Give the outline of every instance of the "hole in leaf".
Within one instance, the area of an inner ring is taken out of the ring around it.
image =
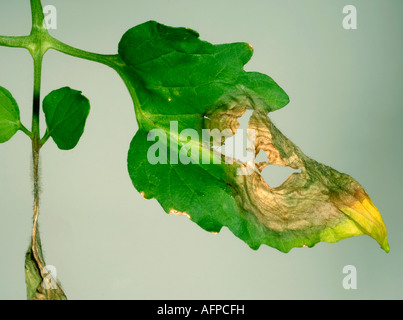
[[[269,165],[262,169],[261,175],[266,183],[272,188],[275,188],[280,186],[294,173],[301,173],[301,169],[296,170],[292,168],[283,166],[281,165]]]
[[[268,162],[269,160],[267,154],[264,150],[261,149],[258,155],[256,156],[255,163],[264,162]]]
[[[253,113],[253,110],[246,110],[242,116],[237,119],[239,126],[236,131],[234,135],[226,139],[223,145],[215,150],[224,154],[225,156],[237,159],[245,163],[249,161],[253,160],[253,152],[249,151],[248,153],[247,149],[251,144],[247,137],[247,132],[249,125],[249,120]]]

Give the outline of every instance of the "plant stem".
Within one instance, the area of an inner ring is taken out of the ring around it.
[[[29,36],[16,36],[18,37],[12,36],[0,36],[0,46],[10,47],[19,48],[27,48],[29,44],[31,41]]]
[[[44,58],[40,55],[36,56],[38,57],[34,57],[34,80],[33,103],[32,125],[33,143],[34,146],[34,143],[36,148],[40,145],[37,143],[39,141],[40,129],[40,96],[41,84],[42,64],[42,60]],[[37,151],[39,152],[39,148]]]
[[[41,2],[41,0],[30,0],[31,7],[32,23],[32,29],[31,34],[36,30],[45,30],[44,23],[44,17],[43,10]]]
[[[34,215],[33,220],[34,222],[32,234],[32,243],[33,253],[38,264],[40,263],[36,250],[37,246],[36,242],[37,238],[37,229],[39,213],[40,180],[39,169],[40,150],[41,146],[40,141],[40,97],[41,85],[42,69],[43,53],[41,49],[41,42],[36,46],[36,50],[31,52],[34,62],[34,78],[33,101],[32,124],[32,157],[33,173]],[[41,17],[35,12],[39,10],[42,12],[41,6],[36,3],[39,1],[31,0],[33,21],[33,27],[30,35],[34,38],[36,34],[41,34],[40,24],[37,20]],[[40,35],[36,38],[40,39]]]
[[[26,48],[30,51],[34,62],[34,72],[33,105],[31,138],[32,140],[32,160],[33,182],[34,207],[32,236],[30,250],[28,256],[32,254],[34,262],[36,265],[36,271],[44,282],[47,277],[46,264],[43,258],[39,231],[38,226],[40,194],[40,174],[39,170],[40,156],[40,150],[42,146],[40,135],[40,123],[41,89],[42,67],[43,56],[49,48],[48,41],[49,35],[43,23],[44,18],[42,6],[40,0],[30,0],[31,4],[32,18],[32,28]],[[58,284],[54,281],[57,287],[50,290],[43,287],[43,281],[36,290],[35,299],[66,299],[65,294]],[[30,261],[26,261],[26,271],[27,265]]]
[[[31,246],[32,246],[32,253],[41,275],[45,266],[44,262],[39,252],[40,248],[40,244],[38,226],[39,211],[40,191],[40,176],[39,172],[40,150],[41,147],[40,142],[40,100],[42,60],[43,58],[40,53],[35,55],[33,53],[34,63],[34,78],[33,101],[32,126],[32,159],[33,181],[34,210],[33,215],[33,222]]]
[[[94,53],[79,49],[66,44],[50,36],[49,42],[50,44],[50,48],[58,51],[65,54],[79,58],[87,60],[104,64],[114,69],[118,66],[122,64],[119,55],[113,54],[102,54]]]

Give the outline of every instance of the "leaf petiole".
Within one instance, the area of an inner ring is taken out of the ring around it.
[[[10,47],[19,48],[28,48],[28,47],[31,42],[30,36],[0,36],[0,46]]]
[[[33,135],[31,131],[29,131],[20,121],[19,126],[20,127],[19,130],[20,130],[28,136],[31,140],[33,139]]]
[[[40,138],[39,144],[41,147],[47,142],[51,135],[50,136],[50,132],[47,128],[46,131],[43,137],[42,138],[41,140]]]
[[[123,65],[120,58],[118,54],[102,54],[94,53],[79,49],[66,44],[50,36],[49,42],[50,48],[65,54],[79,58],[87,60],[104,64],[114,69],[119,65]]]

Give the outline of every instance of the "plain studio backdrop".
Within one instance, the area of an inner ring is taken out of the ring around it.
[[[285,254],[264,245],[255,252],[225,228],[217,235],[208,233],[184,217],[166,215],[156,200],[144,200],[133,187],[126,168],[128,146],[137,129],[133,106],[124,84],[114,71],[102,65],[74,58],[52,51],[47,53],[44,60],[42,96],[65,85],[81,91],[91,100],[91,110],[84,135],[74,151],[62,151],[50,140],[41,153],[42,190],[40,228],[46,262],[54,267],[69,299],[384,299],[403,298],[401,268],[403,260],[402,209],[402,136],[403,67],[402,60],[403,2],[399,0],[378,1],[282,0],[221,1],[170,0],[66,1],[43,1],[57,9],[57,29],[50,34],[73,46],[98,53],[116,53],[119,40],[126,30],[145,21],[154,20],[167,25],[189,27],[198,31],[202,39],[214,43],[249,42],[256,51],[246,70],[267,73],[289,94],[291,101],[285,108],[271,114],[271,118],[283,133],[313,159],[349,174],[362,184],[380,211],[386,224],[391,251],[388,255],[368,236],[350,238],[335,244],[320,243],[311,249],[297,248]],[[30,174],[30,142],[20,131],[12,140],[0,146],[0,299],[25,299],[24,254],[29,244],[32,224],[32,190]],[[26,50],[0,47],[0,85],[11,91],[20,106],[23,123],[30,128],[33,73],[32,59]],[[0,35],[24,35],[30,32],[30,1],[2,1],[0,5]],[[352,4],[357,8],[358,30],[345,30],[342,25],[344,5]],[[357,271],[357,290],[343,289],[343,267],[353,265]]]

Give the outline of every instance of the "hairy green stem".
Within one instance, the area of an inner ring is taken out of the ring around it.
[[[31,243],[33,256],[40,272],[42,272],[44,266],[38,252],[39,244],[38,245],[39,233],[38,228],[39,210],[40,188],[39,160],[40,158],[40,94],[41,86],[42,66],[43,54],[41,51],[39,46],[31,46],[30,51],[34,61],[34,78],[33,101],[32,126],[32,159],[33,181],[34,209],[32,236]],[[32,20],[32,28],[30,37],[33,38],[39,33],[41,33],[40,22],[41,17],[38,11],[42,12],[40,1],[31,0]]]
[[[49,48],[47,40],[49,36],[48,32],[43,24],[44,18],[42,6],[40,0],[31,0],[32,22],[32,28],[29,37],[29,41],[26,47],[31,53],[34,63],[33,107],[32,120],[32,130],[31,134],[32,144],[32,159],[33,181],[34,208],[31,247],[31,252],[42,279],[44,280],[46,272],[44,259],[43,259],[38,226],[40,198],[40,174],[39,170],[40,156],[40,150],[43,144],[40,138],[40,117],[41,95],[41,89],[42,67],[43,57]],[[42,289],[41,293],[35,295],[34,299],[50,299],[52,295],[43,294],[43,287],[40,287],[36,290]],[[64,293],[58,284],[56,284],[58,292],[65,297]]]
[[[40,266],[40,259],[37,255],[37,251],[38,245],[36,244],[37,238],[38,227],[39,207],[40,187],[39,162],[40,156],[40,105],[41,103],[40,98],[42,69],[42,64],[44,52],[41,40],[47,32],[43,25],[44,16],[40,0],[31,0],[32,23],[32,27],[30,36],[32,42],[28,49],[29,49],[34,61],[34,77],[33,100],[32,123],[32,157],[33,179],[34,209],[32,240],[32,250],[36,261],[41,270],[44,266]]]

